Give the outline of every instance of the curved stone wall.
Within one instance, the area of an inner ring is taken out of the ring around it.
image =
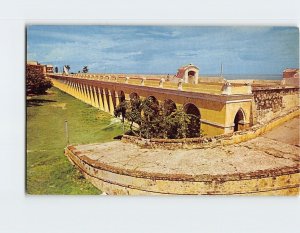
[[[208,175],[192,176],[181,174],[157,174],[125,169],[121,167],[114,167],[92,160],[85,156],[77,152],[73,153],[72,146],[65,149],[65,154],[74,165],[79,168],[86,178],[92,182],[97,187],[108,194],[115,195],[138,195],[142,194],[153,195],[157,194],[190,195],[298,195],[299,191],[299,182],[300,178],[299,171],[299,166],[289,167],[283,167],[279,169],[259,171],[245,174],[235,174],[223,176],[219,175]]]
[[[225,145],[229,145],[246,141],[250,140],[257,137],[290,120],[300,115],[299,107],[297,107],[287,112],[265,124],[261,125],[256,125],[248,129],[228,134],[225,134],[212,137],[198,138],[172,139],[145,139],[138,137],[134,136],[124,135],[122,139],[123,142],[132,143],[144,148],[152,148],[173,149],[177,149],[181,148],[188,149],[205,148]]]

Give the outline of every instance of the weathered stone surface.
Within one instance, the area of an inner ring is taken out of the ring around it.
[[[118,141],[100,144],[81,145],[68,147],[65,152],[68,157],[84,174],[93,184],[109,194],[215,194],[222,195],[226,194],[285,195],[297,195],[299,191],[299,147],[293,144],[293,141],[282,141],[280,137],[276,137],[270,133],[243,143],[226,146],[219,146],[212,148],[184,150],[185,149],[173,150],[151,149],[140,148],[139,146]],[[290,127],[298,127],[298,131],[293,132],[299,132],[299,118],[295,118],[294,120],[278,128],[283,134],[290,132]]]
[[[269,88],[263,87],[265,88],[257,89],[253,90],[253,96],[255,104],[256,110],[255,108],[256,118],[257,122],[261,123],[265,123],[275,118],[280,115],[282,111],[287,111],[298,106],[299,106],[299,88],[292,87],[286,88]]]
[[[219,135],[212,137],[195,138],[175,139],[145,139],[138,137],[125,135],[122,137],[122,141],[128,143],[132,143],[144,148],[158,148],[172,150],[176,150],[180,148],[191,149],[209,148],[217,146],[234,144],[250,140],[280,125],[300,115],[300,111],[298,107],[286,112],[282,111],[276,118],[265,124],[258,124],[252,127],[245,130],[236,132]]]

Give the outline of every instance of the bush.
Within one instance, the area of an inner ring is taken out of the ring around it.
[[[30,66],[26,66],[26,91],[27,95],[30,94],[45,94],[45,93],[48,89],[52,87],[52,82],[48,79],[45,76],[41,70],[40,72],[40,70]]]
[[[199,137],[203,136],[202,131],[200,129],[199,118],[194,115],[188,114],[181,108],[170,111],[165,111],[164,106],[154,101],[150,98],[145,100],[134,99],[129,101],[125,101],[120,104],[115,110],[115,116],[122,116],[123,122],[124,124],[124,119],[128,120],[130,124],[130,134],[138,136],[145,138],[171,138],[171,139]],[[133,129],[134,123],[139,126],[135,129]]]

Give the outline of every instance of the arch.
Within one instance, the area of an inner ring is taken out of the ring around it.
[[[116,103],[116,98],[115,91],[114,90],[110,90],[110,92],[112,103],[115,109],[117,102]]]
[[[166,99],[165,101],[164,99],[163,106],[164,116],[169,117],[170,117],[169,120],[174,119],[175,115],[170,115],[177,110],[177,107],[174,101],[170,99]],[[178,125],[174,125],[174,124],[170,126],[166,132],[167,139],[168,138],[172,139],[176,138],[176,137],[178,133]]]
[[[193,76],[194,77],[196,73],[194,70],[190,70],[189,72],[188,70],[188,76]]]
[[[245,114],[243,109],[241,107],[237,112],[234,119],[234,132],[237,131],[239,131],[243,129],[244,121],[245,123]]]
[[[163,104],[164,110],[164,114],[168,116],[169,115],[177,109],[176,103],[172,100],[170,99],[166,99]]]
[[[156,103],[158,103],[158,101],[156,97],[154,96],[148,96],[147,99],[148,100],[151,102]]]
[[[118,92],[119,99],[120,101],[119,100],[120,103],[125,101],[125,95],[124,90],[123,92],[122,90]]]
[[[137,93],[133,92],[134,93],[130,93],[129,98],[130,98],[130,102],[132,109],[135,109],[136,110],[140,108],[140,105],[141,103],[139,95]]]
[[[146,99],[146,100],[143,113],[146,116],[151,116],[150,119],[151,120],[153,120],[159,113],[159,103],[156,97],[152,96],[148,96]]]
[[[159,103],[156,97],[154,96],[149,96],[146,98],[148,106],[152,108],[150,109],[157,110],[158,112],[159,104]]]
[[[189,138],[196,137],[200,137],[200,129],[201,125],[200,123],[201,115],[199,110],[197,106],[191,103],[188,103],[184,105],[184,109],[185,113],[191,116],[190,123],[189,121],[188,128],[187,137],[191,137]]]
[[[199,117],[201,116],[200,112],[196,105],[195,105],[191,103],[188,103],[184,105],[184,110],[187,114],[191,114]]]
[[[108,88],[104,88],[103,91],[103,95],[105,95],[104,102],[106,99],[106,101],[108,108],[108,112],[110,108],[111,108],[109,98],[109,89]]]
[[[140,99],[139,95],[137,93],[133,92],[132,94],[131,92],[129,96],[131,101],[132,100]]]

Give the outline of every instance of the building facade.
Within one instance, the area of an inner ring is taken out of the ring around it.
[[[199,74],[199,68],[192,64],[188,64],[190,65],[183,66],[179,68],[177,73],[176,76],[179,79],[183,79],[183,82],[186,83],[191,83],[198,84]]]

